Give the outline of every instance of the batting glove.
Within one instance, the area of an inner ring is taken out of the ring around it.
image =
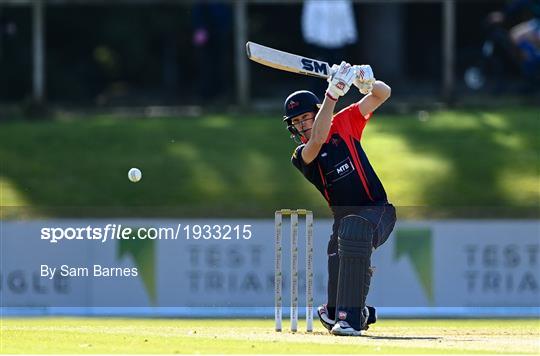
[[[370,65],[355,65],[354,68],[356,72],[356,78],[353,84],[359,89],[361,93],[365,95],[371,92],[373,88],[373,84],[375,81],[373,71]]]
[[[340,97],[346,94],[350,87],[353,83],[356,78],[356,72],[354,68],[349,64],[343,61],[339,64],[341,65],[332,67],[332,75],[328,78],[329,86],[325,94],[335,101]]]

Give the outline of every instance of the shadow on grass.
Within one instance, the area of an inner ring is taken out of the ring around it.
[[[422,201],[429,202],[427,209],[432,208],[453,217],[477,217],[503,216],[540,217],[540,120],[538,108],[531,107],[496,111],[492,112],[476,110],[468,111],[440,112],[431,115],[424,113],[418,116],[408,115],[385,117],[376,124],[373,135],[380,133],[398,136],[406,143],[407,148],[419,157],[426,155],[434,156],[447,167],[448,171],[434,178],[424,177],[421,182]],[[409,173],[418,174],[414,170],[415,162],[411,160]],[[399,155],[401,152],[388,152],[392,155]],[[408,176],[404,173],[403,180],[407,180]]]
[[[279,118],[249,118],[235,119],[215,116],[189,119],[144,119],[122,120],[107,117],[67,122],[12,122],[3,124],[0,130],[0,160],[1,164],[0,183],[4,191],[15,191],[7,201],[2,198],[2,206],[24,206],[13,210],[32,215],[59,216],[141,215],[146,216],[221,216],[272,217],[275,209],[285,207],[323,206],[324,201],[313,187],[313,194],[304,194],[310,187],[290,163],[290,156],[294,146]],[[128,181],[127,172],[132,166],[142,169],[143,179],[135,184]]]
[[[124,120],[107,117],[66,122],[11,122],[2,124],[0,131],[0,184],[5,194],[0,198],[2,206],[22,206],[23,214],[53,216],[99,216],[106,215],[230,217],[272,217],[274,209],[308,207],[315,211],[317,217],[330,215],[325,201],[289,162],[293,147],[279,117],[235,118],[216,116],[187,119],[142,119]],[[465,208],[475,211],[488,211],[487,217],[493,216],[489,209],[505,209],[501,216],[513,216],[516,209],[526,209],[517,216],[538,216],[540,194],[539,189],[540,120],[536,108],[516,109],[490,113],[479,111],[437,113],[424,122],[413,116],[382,116],[369,124],[364,138],[376,143],[380,132],[405,143],[416,158],[429,154],[450,168],[445,174],[431,177],[415,167],[415,161],[408,162],[402,175],[395,181],[383,181],[391,199],[407,201],[407,197],[394,197],[391,187],[405,179],[419,186],[422,216],[427,216],[426,210],[441,212],[441,216],[470,217]],[[399,162],[400,153],[388,149],[388,160],[376,159],[374,168]],[[136,184],[128,182],[127,171],[133,166],[143,171],[143,180]],[[369,157],[375,146],[365,148]]]
[[[363,336],[370,339],[381,340],[440,340],[443,338],[439,337],[415,337],[413,336],[409,337],[389,336],[373,336],[365,335]]]

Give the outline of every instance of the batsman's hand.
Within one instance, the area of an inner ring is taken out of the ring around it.
[[[347,93],[356,78],[356,72],[354,68],[348,63],[342,61],[340,66],[334,65],[332,69],[332,75],[328,79],[329,84],[328,88],[326,92],[331,99],[336,100]]]
[[[365,95],[371,92],[373,88],[373,84],[375,81],[373,71],[370,65],[355,65],[354,68],[356,72],[356,78],[353,84],[359,89],[361,93]]]

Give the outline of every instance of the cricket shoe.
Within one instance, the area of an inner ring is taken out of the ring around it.
[[[361,336],[361,331],[355,329],[350,326],[348,322],[341,320],[339,320],[333,327],[331,330],[331,334],[338,336]]]
[[[335,324],[335,320],[330,318],[326,304],[323,304],[317,308],[317,312],[321,323],[328,331],[331,331]]]
[[[329,331],[331,331],[335,324],[335,320],[330,318],[326,304],[318,306],[317,311],[321,324]],[[364,318],[367,314],[367,321],[364,325],[363,330],[368,330],[370,325],[376,323],[377,319],[377,315],[376,308],[372,306],[366,306],[364,310]]]
[[[372,306],[366,306],[364,310],[364,316],[365,318],[367,313],[367,321],[364,326],[363,329],[364,330],[368,330],[370,325],[376,323],[377,319],[377,315],[376,308]]]

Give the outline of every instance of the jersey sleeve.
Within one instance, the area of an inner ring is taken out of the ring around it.
[[[372,115],[372,112],[364,116],[360,110],[359,103],[357,102],[347,107],[336,114],[333,120],[333,124],[336,128],[339,133],[345,133],[349,134],[358,140],[360,140],[364,129]]]
[[[317,175],[317,166],[315,163],[317,159],[316,159],[308,164],[305,163],[302,158],[302,151],[306,144],[302,144],[295,149],[292,155],[291,160],[292,164],[310,181],[312,182],[316,179]]]

